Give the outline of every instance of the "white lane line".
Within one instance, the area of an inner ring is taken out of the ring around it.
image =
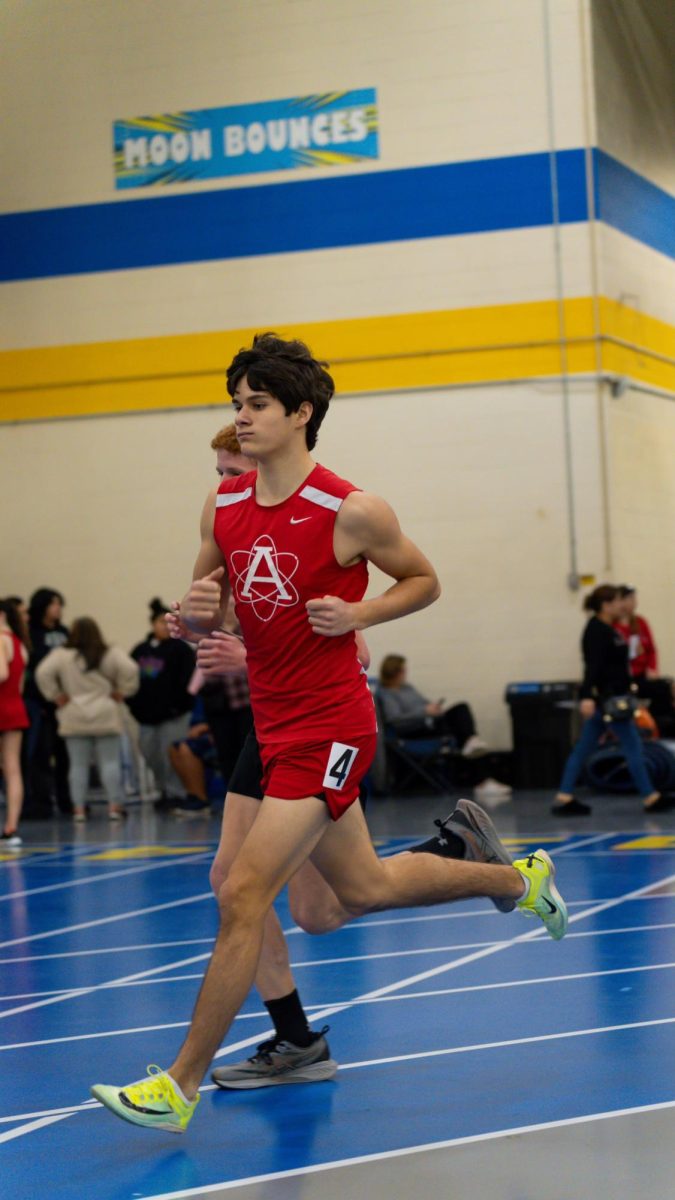
[[[545,934],[544,928],[540,926],[508,940],[470,943],[376,954],[294,962],[290,965],[295,969],[377,959],[412,957],[432,953],[444,953],[467,949],[475,952],[428,970],[412,978],[366,994],[357,999],[379,996],[467,964],[516,945],[533,941]],[[92,985],[0,1012],[0,1020],[27,1011],[72,999],[104,989],[106,985],[142,979],[209,959],[209,952],[170,964],[166,964],[96,985]],[[614,907],[655,888],[663,886],[675,880],[675,874],[659,881],[655,881],[621,897],[599,903],[570,917],[570,924]],[[651,929],[675,927],[675,923],[654,926],[628,927],[617,930],[583,931],[579,933],[567,934],[568,938],[605,936],[634,932],[643,932]],[[344,1006],[338,1006],[314,1015],[323,1016],[343,1011]],[[229,1047],[218,1051],[216,1057],[229,1052],[236,1047]],[[175,900],[172,905],[182,903]],[[252,1038],[246,1045],[254,1043]]]
[[[0,964],[24,963],[28,962],[33,963],[42,961],[74,958],[108,954],[124,953],[180,946],[206,944],[213,944],[215,937],[215,930],[212,937],[176,940],[123,946],[96,948],[91,949],[40,955],[32,955],[0,958]],[[199,897],[187,899],[186,903],[191,903],[196,899],[206,899],[210,893],[203,893]],[[124,916],[135,916],[146,913],[148,909],[143,909]]]
[[[0,1012],[0,1020],[5,1018],[73,999],[103,990],[111,984],[117,984],[153,976],[165,971],[190,965],[210,958],[210,954],[202,954],[152,968],[114,980],[69,991],[62,994]]]
[[[58,989],[1,998],[9,1001],[37,996],[48,998],[0,1012],[1,1019],[69,999],[74,999],[107,989],[140,985],[155,982],[170,983],[198,978],[202,978],[202,974],[176,976],[157,981],[144,978],[154,972],[170,971],[176,967],[204,961],[210,959],[210,951],[181,961],[177,964],[164,964],[143,972],[116,980],[67,989]],[[462,943],[371,954],[333,957],[323,959],[291,961],[290,968],[294,970],[389,959],[396,959],[469,950],[485,950],[489,952],[510,946],[522,939],[516,938],[504,942],[486,941]],[[675,928],[675,922],[654,925],[625,927],[616,929],[583,931],[574,932],[567,935],[567,940],[593,938]],[[526,936],[521,940],[535,940]]]
[[[615,832],[608,832],[610,833],[595,834],[582,839],[578,841],[571,841],[559,847],[554,847],[549,853],[551,857],[556,857],[565,853],[570,853],[584,847],[619,835]]]
[[[477,955],[461,959],[434,969],[418,978],[424,978],[484,956],[520,943],[529,943],[545,931],[537,928],[524,935],[502,941],[491,940],[358,955],[332,957],[316,960],[299,960],[290,962],[291,969],[295,970],[360,962],[403,958],[470,950],[478,951]],[[164,964],[115,980],[68,989],[61,989],[35,994],[48,997],[0,1012],[0,1020],[28,1011],[111,988],[134,985],[138,982],[145,982],[147,977],[210,959],[210,951],[174,963]],[[614,929],[579,931],[567,934],[567,940],[603,937],[675,928],[675,922],[623,927]],[[178,977],[183,979],[202,978],[198,975]],[[578,914],[570,919],[570,923],[575,920],[586,914]],[[175,979],[167,979],[162,982],[175,982]]]
[[[0,1045],[0,1052],[58,1044],[76,1042],[87,1040],[94,1040],[98,1038],[109,1038],[170,1029],[183,1028],[190,1024],[189,1020],[150,1025],[133,1028],[103,1031],[98,1033],[75,1035],[59,1038],[53,1038],[37,1041]],[[267,1014],[255,1014],[259,1019]],[[242,1019],[238,1017],[234,1019]]]
[[[366,1000],[400,991],[404,988],[499,952],[512,946],[537,939],[545,934],[544,927],[539,927],[510,940],[496,943],[418,974],[356,997],[355,1000]],[[616,906],[656,888],[665,886],[675,881],[675,875],[670,875],[607,902],[596,904],[570,917],[570,923],[577,922],[606,909]],[[258,1043],[273,1032],[268,1028],[262,1032],[220,1049],[214,1056],[214,1060]],[[321,1019],[344,1011],[352,1006],[353,1000],[346,1004],[332,1005],[313,1014],[313,1020]],[[112,982],[126,982],[126,979],[143,978],[150,975],[156,975],[171,967],[160,967]],[[71,997],[67,994],[63,997],[56,997],[25,1008],[32,1008],[65,1000]],[[193,959],[172,965],[180,967],[209,956],[197,956]],[[90,988],[94,992],[100,988]]]
[[[109,916],[60,928],[0,942],[0,949],[57,936],[79,931],[166,910],[184,905],[200,902],[213,898],[212,890],[189,897],[133,910],[126,911]]]
[[[464,956],[386,986],[358,996],[356,1000],[369,999],[393,993],[417,983],[469,964],[520,944],[545,936],[543,925],[515,938],[501,942],[497,942]],[[581,921],[602,911],[616,906],[656,888],[665,886],[675,880],[675,875],[670,875],[611,900],[595,904],[570,917],[569,924]],[[270,1031],[266,1029],[263,1034],[223,1047],[214,1054],[215,1059],[255,1044],[270,1036]],[[351,1005],[333,1005],[314,1013],[313,1020],[322,1019],[344,1011]]]
[[[675,1100],[584,1115],[524,1126],[511,1127],[495,1131],[436,1142],[338,1160],[334,1160],[303,1167],[232,1180],[148,1196],[145,1200],[185,1200],[189,1197],[201,1197],[212,1193],[320,1173],[327,1171],[419,1154],[526,1134],[545,1132],[555,1129],[659,1111],[675,1107]]]
[[[370,999],[336,1002],[350,1007],[433,998],[444,996],[491,991],[592,979],[609,976],[626,975],[661,970],[675,970],[675,962],[538,977],[451,988],[435,989],[376,997]],[[102,1038],[131,1035],[143,1032],[156,1031],[187,1026],[191,1023],[187,1020],[169,1023],[96,1032],[0,1045],[0,1052]],[[142,986],[175,981],[151,979],[104,986],[109,987],[123,987]],[[235,1021],[246,1020],[264,1020],[269,1015],[263,1011],[236,1014]],[[314,1016],[314,1010],[326,1006],[318,1003],[304,1005],[306,1010]],[[180,979],[202,979],[202,974],[176,977]]]
[[[177,866],[177,860],[174,856],[166,861],[157,862],[155,861],[145,864],[113,871],[102,871],[95,875],[5,894],[0,896],[0,902],[4,902],[86,885],[94,883],[100,884],[109,880]],[[190,855],[186,857],[190,864],[199,863],[211,858],[212,850]]]
[[[461,1054],[475,1053],[497,1049],[518,1047],[524,1045],[624,1032],[635,1029],[655,1028],[675,1024],[675,1016],[638,1022],[631,1022],[510,1039],[442,1048],[433,1050],[344,1063],[340,1063],[340,1072],[363,1069],[451,1056]],[[102,1107],[97,1101],[89,1100],[82,1104],[38,1112],[0,1117],[0,1124],[46,1117],[54,1118],[72,1113],[89,1111]],[[200,1087],[200,1094],[216,1090],[217,1084],[208,1084]]]
[[[77,1112],[81,1112],[99,1107],[99,1102],[92,1099],[80,1104],[60,1107],[48,1110],[42,1110],[30,1113],[17,1114],[0,1117],[0,1125],[18,1122],[34,1120],[44,1117],[56,1117],[62,1115],[69,1115]]]
[[[503,942],[493,938],[488,940],[473,942],[377,953],[361,955],[334,957],[315,960],[301,960],[290,962],[291,969],[297,969],[336,964],[392,958],[401,958],[422,955],[426,953],[442,953],[487,947],[512,945],[516,939]],[[566,940],[608,936],[675,928],[675,922],[650,925],[631,926],[612,929],[578,931],[566,934]]]
[[[40,1129],[63,1120],[73,1114],[69,1113],[65,1113],[60,1115],[53,1115],[34,1120],[27,1124],[21,1125],[4,1133],[0,1133],[0,1144],[4,1143],[19,1137],[35,1132]]]
[[[341,1071],[406,1062],[439,1057],[520,1046],[527,1044],[532,1044],[627,1031],[635,1029],[651,1028],[675,1024],[675,1016],[644,1021],[629,1022],[612,1025],[510,1039],[440,1049],[348,1063],[339,1065]]]
[[[0,957],[0,965],[73,958],[147,950],[184,945],[212,945],[216,935],[215,930],[211,937],[87,949],[39,955]],[[478,917],[497,917],[496,911],[492,907],[468,911],[434,913],[419,917],[389,918],[370,920],[359,918],[334,931],[334,935],[370,927],[391,926]],[[121,914],[113,918],[103,918],[104,922],[138,916],[174,905],[208,899],[211,893],[205,893],[182,901],[170,902],[168,906],[160,905]],[[627,902],[675,901],[675,893],[638,896]],[[94,921],[34,936],[47,937],[91,927],[101,922]],[[615,898],[584,899],[568,902],[568,908],[584,907],[596,903],[602,903]],[[285,936],[302,934],[310,938],[300,927],[293,926],[284,930]],[[16,939],[21,942],[28,939]]]
[[[6,858],[0,865],[0,869],[7,868],[12,869],[18,864],[32,868],[36,866],[50,868],[56,866],[63,866],[78,865],[76,860],[90,853],[99,853],[111,848],[110,844],[95,844],[91,846],[84,846],[62,845],[58,849],[54,849],[45,843],[41,843],[34,847],[24,845],[23,849],[10,859]]]

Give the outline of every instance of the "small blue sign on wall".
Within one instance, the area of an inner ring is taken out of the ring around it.
[[[116,189],[183,183],[226,176],[310,167],[340,166],[375,158],[379,155],[376,89],[362,89],[235,106],[116,121],[114,125],[114,160]]]

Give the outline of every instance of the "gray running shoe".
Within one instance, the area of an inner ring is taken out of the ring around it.
[[[338,1065],[330,1056],[330,1050],[324,1034],[329,1030],[327,1026],[313,1037],[315,1038],[308,1047],[299,1047],[289,1042],[275,1039],[261,1043],[252,1057],[245,1061],[218,1068],[212,1072],[211,1079],[222,1089],[252,1089],[269,1086],[296,1083],[309,1083],[329,1080],[337,1073]]]
[[[502,843],[495,827],[488,814],[474,801],[467,799],[461,799],[452,813],[444,821],[436,820],[439,831],[436,841],[441,841],[446,830],[463,840],[465,848],[465,860],[493,864],[512,865],[513,859]],[[500,912],[508,913],[515,909],[516,901],[509,898],[491,897],[492,902]]]

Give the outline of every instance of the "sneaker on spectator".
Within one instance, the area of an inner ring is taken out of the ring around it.
[[[489,753],[489,749],[484,740],[476,735],[472,735],[466,741],[461,750],[461,756],[468,758],[476,758],[484,756]]]
[[[495,806],[499,804],[504,803],[511,799],[513,789],[509,786],[489,777],[480,784],[474,787],[474,795],[476,799],[491,806]]]
[[[177,814],[186,815],[202,814],[210,811],[210,802],[190,793],[174,802],[174,810]]]

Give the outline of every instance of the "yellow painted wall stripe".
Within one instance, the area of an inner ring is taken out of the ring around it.
[[[362,318],[279,327],[279,334],[305,338],[317,355],[330,361],[339,394],[446,386],[561,374],[557,302],[546,301]],[[227,398],[224,383],[225,368],[239,347],[249,344],[256,328],[10,351],[0,354],[0,421],[35,420],[63,417],[222,405]],[[664,322],[602,297],[598,305],[602,369],[675,392],[675,353],[675,330]],[[568,368],[571,374],[593,373],[597,369],[592,298],[583,296],[564,302]],[[642,350],[627,349],[624,343],[637,344]]]

